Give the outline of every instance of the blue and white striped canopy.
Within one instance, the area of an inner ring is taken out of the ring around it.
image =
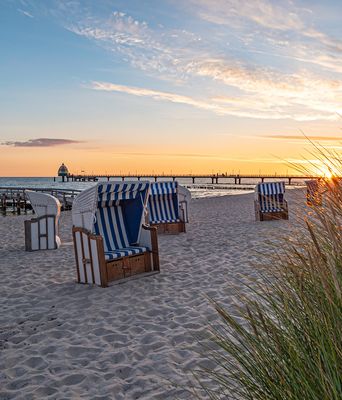
[[[256,188],[257,193],[264,195],[275,195],[284,194],[285,192],[285,182],[281,181],[282,182],[269,182],[259,183]]]
[[[151,224],[165,223],[172,222],[179,222],[179,207],[177,191],[178,187],[178,181],[168,182],[157,182],[151,184],[151,189],[149,198],[148,202],[149,222]]]
[[[104,247],[106,259],[116,258],[125,255],[137,254],[138,252],[147,250],[136,245],[139,241],[140,234],[144,216],[144,211],[146,206],[150,183],[146,181],[142,182],[110,182],[97,185],[97,208],[95,214],[95,219],[93,229],[95,233],[102,236],[104,241]]]
[[[116,204],[122,200],[132,200],[136,198],[138,194],[144,192],[149,186],[148,182],[127,183],[121,182],[123,183],[106,183],[98,185],[98,207],[109,207]]]
[[[256,187],[256,192],[258,196],[258,201],[260,205],[261,212],[281,212],[284,206],[283,201],[284,203],[285,182],[281,182],[269,182],[259,183]]]
[[[171,194],[175,194],[177,193],[178,183],[177,181],[171,181],[167,182],[156,182],[151,184],[151,195],[160,195]]]

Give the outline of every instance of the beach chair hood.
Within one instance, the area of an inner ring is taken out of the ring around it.
[[[151,188],[149,202],[148,206],[149,210],[149,223],[158,223],[177,222],[180,220],[179,213],[178,190],[178,181],[168,182],[156,182],[151,184]]]
[[[37,217],[41,217],[47,215],[53,215],[58,216],[60,215],[61,205],[58,199],[53,196],[49,194],[37,192],[29,190],[26,190],[25,193],[28,198],[33,209]]]
[[[281,181],[282,182],[267,182],[259,183],[256,187],[255,192],[256,196],[256,200],[260,202],[260,208],[262,212],[273,212],[282,211],[283,207],[285,188],[285,182]]]
[[[259,183],[256,187],[256,193],[261,194],[266,196],[269,195],[281,195],[285,193],[285,182],[281,181],[282,182],[267,182]]]
[[[75,199],[73,204],[72,215],[73,223],[75,227],[81,227],[91,232],[95,233],[99,224],[104,223],[104,217],[106,214],[106,221],[111,221],[116,215],[119,207],[122,212],[129,243],[138,243],[144,216],[144,212],[147,202],[150,185],[149,181],[141,181],[139,182],[114,182],[100,183],[80,193]]]

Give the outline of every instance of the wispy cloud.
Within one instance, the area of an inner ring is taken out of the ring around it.
[[[29,12],[21,9],[19,8],[18,7],[17,11],[22,14],[26,16],[26,17],[33,18],[35,17]]]
[[[275,57],[282,57],[286,56],[304,62],[308,62],[341,73],[342,69],[341,55],[342,51],[342,40],[338,37],[333,37],[313,26],[311,10],[297,5],[295,1],[287,0],[280,1],[262,0],[257,0],[242,2],[238,0],[190,0],[192,11],[198,15],[204,20],[220,26],[227,26],[238,34],[245,45],[244,51],[253,51],[255,46],[262,50],[263,46],[274,50],[270,53]]]
[[[91,89],[112,92],[119,92],[137,96],[142,97],[149,97],[158,100],[166,101],[174,103],[184,104],[192,106],[197,108],[202,109],[213,111],[219,114],[223,114],[225,113],[224,109],[217,105],[208,103],[204,101],[196,100],[188,96],[185,96],[173,93],[166,92],[142,88],[120,85],[115,84],[107,82],[92,82]]]
[[[49,138],[38,138],[36,139],[30,139],[26,141],[6,141],[1,143],[1,145],[5,146],[20,147],[51,147],[65,145],[80,143],[82,142],[74,140],[69,139]]]
[[[331,36],[315,27],[311,11],[302,7],[294,0],[275,1],[267,0],[242,1],[238,0],[191,0],[181,4],[173,2],[174,9],[181,8],[196,20],[196,26],[205,24],[203,28],[192,32],[181,28],[181,20],[178,29],[146,21],[120,11],[113,11],[111,7],[106,8],[107,13],[101,13],[93,6],[82,7],[78,1],[58,1],[55,10],[49,12],[57,15],[67,29],[77,35],[85,37],[115,55],[119,61],[128,64],[144,78],[148,76],[158,80],[168,81],[171,86],[168,92],[109,83],[94,82],[93,89],[128,93],[132,95],[188,105],[220,115],[268,119],[291,119],[299,121],[332,120],[337,119],[337,113],[342,113],[342,83],[340,74],[342,70],[342,41]],[[333,72],[327,75],[327,69]]]
[[[173,93],[154,90],[146,88],[142,88],[115,84],[108,82],[92,82],[90,88],[95,90],[111,92],[119,92],[141,97],[149,97],[159,101],[165,101],[175,103],[188,105],[200,109],[213,112],[219,115],[230,115],[240,117],[245,117],[261,119],[271,119],[290,118],[303,121],[307,120],[324,119],[337,119],[337,114],[333,115],[329,112],[318,112],[307,109],[307,114],[292,112],[285,107],[281,109],[279,104],[274,105],[271,100],[266,103],[261,97],[252,99],[248,97],[244,98],[227,97],[209,98],[202,100],[196,99],[192,97]]]
[[[290,12],[286,6],[290,6],[290,2],[286,0],[277,3],[263,0],[257,0],[242,2],[238,0],[190,0],[194,5],[202,18],[215,23],[225,25],[229,25],[236,24],[240,18],[245,18],[252,21],[256,24],[266,28],[283,31],[288,30],[299,30],[304,27],[300,17],[294,11]]]
[[[220,115],[231,115],[244,117],[277,119],[290,118],[301,121],[322,119],[329,120],[336,119],[336,113],[342,112],[342,84],[340,80],[321,76],[303,69],[290,73],[256,65],[251,65],[230,57],[216,56],[210,54],[209,44],[197,35],[192,35],[186,31],[156,31],[151,29],[146,22],[137,20],[123,13],[114,12],[108,20],[91,21],[82,21],[69,27],[74,33],[95,41],[109,50],[122,54],[132,65],[147,74],[154,74],[160,78],[173,80],[177,87],[183,81],[183,87],[198,79],[206,79],[214,83],[219,82],[224,84],[221,88],[215,87],[217,95],[213,97],[203,92],[202,100],[194,99],[193,94],[186,96],[167,93],[153,93],[147,89],[123,89],[120,85],[112,86],[110,90],[121,91],[140,96],[147,96],[176,103],[188,104],[201,109],[210,110]],[[284,12],[284,8],[264,6],[261,0],[250,5],[245,5],[240,9],[236,1],[214,0],[217,5],[235,15],[252,16],[255,6],[258,10],[253,18],[264,27],[279,30],[296,29],[302,26],[301,19]],[[325,60],[321,57],[320,63],[334,63],[328,56]],[[203,0],[199,2],[203,6],[210,3]],[[225,93],[234,91],[234,96]],[[213,12],[220,14],[213,6]],[[282,20],[282,24],[278,24],[277,20]]]
[[[307,140],[316,141],[334,141],[338,142],[342,141],[342,135],[338,136],[314,136],[294,135],[262,135],[264,136],[259,136],[259,137],[271,139],[290,140],[294,140],[309,141]]]

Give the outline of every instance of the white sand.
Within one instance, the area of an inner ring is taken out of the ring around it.
[[[159,237],[161,274],[105,288],[75,284],[74,254],[71,239],[71,216],[69,212],[62,213],[60,234],[64,245],[57,251],[24,252],[24,216],[0,218],[0,280],[1,284],[0,325],[0,399],[158,399],[193,398],[182,386],[187,384],[187,373],[193,368],[207,363],[196,352],[197,345],[194,336],[201,333],[209,321],[215,321],[217,317],[204,296],[209,295],[229,307],[234,304],[235,294],[246,290],[240,282],[256,275],[255,261],[258,252],[266,251],[269,245],[265,242],[289,234],[296,225],[294,216],[288,221],[254,222],[253,194],[193,200],[191,204],[191,221],[186,234]],[[298,199],[304,204],[303,191],[287,191],[291,211],[297,208]],[[169,385],[168,380],[181,386]]]

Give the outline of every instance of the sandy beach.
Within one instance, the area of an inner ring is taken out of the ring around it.
[[[297,227],[296,216],[304,206],[304,192],[300,189],[286,191],[290,212],[290,221],[254,222],[253,194],[191,200],[191,220],[186,233],[175,236],[159,236],[161,274],[105,288],[75,284],[75,265],[71,234],[71,212],[63,212],[60,223],[60,234],[63,244],[58,251],[24,252],[24,220],[30,216],[9,216],[0,218],[0,263],[1,285],[0,326],[0,399],[119,399],[189,399],[193,397],[187,388],[191,370],[202,365],[211,366],[198,353],[198,345],[194,337],[203,333],[209,321],[214,322],[218,319],[205,296],[210,296],[228,307],[233,307],[237,294],[246,290],[242,282],[257,277],[256,261],[262,253],[271,252],[269,242],[279,239],[279,245]]]

